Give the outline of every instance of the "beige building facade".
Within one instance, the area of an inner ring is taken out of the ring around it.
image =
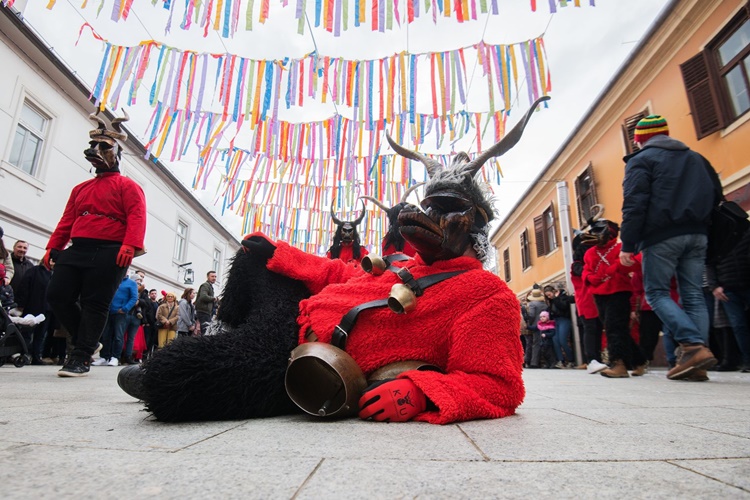
[[[567,274],[571,263],[571,243],[574,229],[582,227],[600,203],[604,208],[603,217],[620,223],[622,202],[623,156],[634,151],[633,132],[638,119],[651,114],[660,114],[668,120],[670,135],[706,157],[720,175],[727,198],[738,201],[746,210],[750,209],[750,55],[750,2],[746,0],[675,0],[669,4],[641,43],[537,179],[491,236],[491,242],[496,249],[498,273],[520,297],[526,295],[534,283],[566,283],[572,291]]]

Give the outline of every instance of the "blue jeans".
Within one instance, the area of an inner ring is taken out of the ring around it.
[[[558,361],[567,362],[574,362],[575,360],[572,349],[569,344],[572,328],[572,323],[570,318],[562,317],[557,317],[555,320],[556,335],[552,338],[555,355]]]
[[[128,314],[110,313],[107,322],[102,339],[103,348],[100,354],[101,358],[108,359],[120,357],[123,347],[124,339],[124,335]]]
[[[673,237],[643,249],[643,279],[646,298],[649,304],[672,334],[676,342],[682,344],[708,344],[709,322],[708,313],[702,290],[702,280],[707,244],[707,235],[691,234]],[[682,309],[670,298],[670,281],[676,275]]]
[[[140,328],[141,321],[135,315],[131,314],[127,314],[124,328],[124,332],[127,332],[127,338],[125,348],[125,359],[131,359],[132,357],[134,342],[139,326]]]
[[[750,367],[750,329],[748,325],[745,307],[750,305],[750,289],[746,289],[739,291],[723,291],[730,301],[726,302],[720,302],[726,313],[730,323],[742,357],[742,363],[743,367]]]

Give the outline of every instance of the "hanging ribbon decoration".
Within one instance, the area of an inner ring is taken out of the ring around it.
[[[315,0],[310,2],[313,11],[314,27],[324,29],[337,37],[352,27],[369,26],[372,31],[386,32],[413,22],[423,16],[430,16],[435,24],[438,17],[455,19],[459,23],[476,21],[480,14],[499,15],[498,0],[480,0],[478,8],[475,0],[424,0],[424,9],[420,9],[420,0],[332,0]],[[161,8],[168,11],[168,18],[163,32],[170,33],[174,19],[178,19],[180,30],[201,30],[203,37],[207,37],[210,31],[217,32],[221,37],[232,38],[240,29],[240,18],[244,18],[244,31],[251,31],[255,21],[263,25],[271,15],[270,0],[184,0],[180,2],[173,0],[151,0],[152,6],[161,3]],[[305,16],[308,6],[307,0],[277,0],[282,8],[286,8],[293,2],[299,34],[304,34]],[[110,18],[114,22],[127,21],[134,0],[114,0]],[[576,6],[581,8],[581,0],[548,0],[550,12],[555,13],[558,7]],[[15,0],[0,0],[4,7],[13,7]],[[53,9],[57,0],[48,0],[47,9]],[[537,0],[530,0],[532,12],[537,10]],[[406,1],[406,13],[398,7],[401,1]],[[96,16],[100,13],[104,4],[101,0]],[[595,6],[595,0],[588,0],[589,6]],[[88,2],[84,0],[81,9],[88,7]]]

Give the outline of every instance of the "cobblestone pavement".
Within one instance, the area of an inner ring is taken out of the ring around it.
[[[300,415],[258,420],[180,424],[163,424],[151,419],[140,404],[119,390],[115,382],[118,368],[93,367],[89,378],[63,379],[55,376],[56,367],[6,365],[0,368],[0,491],[3,498],[270,498],[447,498],[574,498],[578,499],[639,498],[750,498],[750,373],[712,373],[709,383],[668,381],[662,369],[638,378],[610,379],[577,370],[526,370],[527,398],[516,415],[508,418],[440,426],[419,423],[383,424],[352,420],[325,422]]]

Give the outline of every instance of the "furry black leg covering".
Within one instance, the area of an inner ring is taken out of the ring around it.
[[[215,335],[178,338],[157,353],[144,365],[143,384],[147,409],[160,421],[185,421],[242,419],[280,415],[299,411],[287,396],[284,385],[284,377],[290,352],[298,344],[298,326],[296,322],[300,301],[310,295],[302,283],[268,271],[264,262],[240,250],[233,260],[220,306],[219,318],[224,326],[223,331]]]

